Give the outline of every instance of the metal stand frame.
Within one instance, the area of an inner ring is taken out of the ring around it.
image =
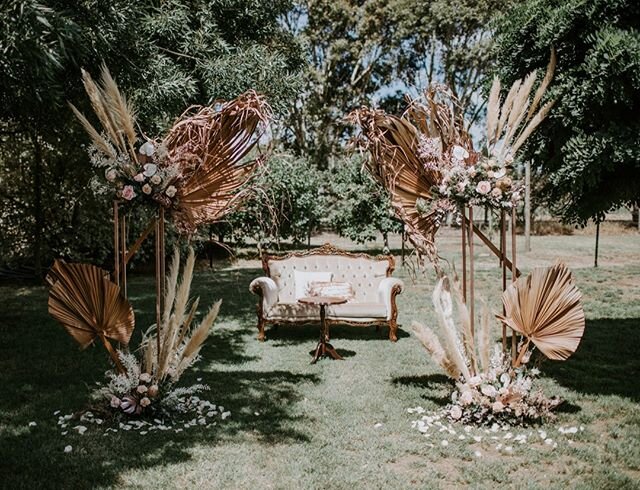
[[[127,265],[151,232],[155,234],[155,271],[156,293],[157,354],[159,357],[161,341],[159,328],[162,318],[166,269],[165,268],[165,209],[160,205],[155,217],[129,249],[127,243],[127,215],[122,209],[119,201],[115,200],[113,204],[114,230],[114,282],[120,287],[125,299],[127,295]]]
[[[505,210],[500,210],[500,244],[497,248],[481,231],[478,227],[474,226],[473,218],[474,206],[470,206],[461,210],[462,277],[462,290],[464,299],[469,308],[470,318],[471,334],[474,335],[475,317],[475,286],[474,263],[474,242],[475,236],[479,237],[498,258],[500,263],[502,275],[502,291],[506,290],[507,284],[507,270],[511,270],[511,281],[515,282],[520,273],[517,267],[517,253],[516,230],[517,218],[515,208],[512,208],[510,215],[511,245],[511,260],[507,255],[507,233],[506,229],[507,219],[507,214]],[[511,338],[511,354],[512,362],[516,361],[518,338],[514,331]],[[505,325],[502,325],[502,347],[503,353],[507,353],[507,330]]]

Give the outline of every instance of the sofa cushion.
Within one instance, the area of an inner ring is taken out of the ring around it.
[[[270,276],[276,284],[278,289],[278,301],[282,303],[292,303],[296,302],[295,289],[295,271],[309,271],[332,272],[332,281],[349,282],[353,285],[355,293],[354,303],[377,303],[378,285],[386,277],[389,264],[387,260],[375,260],[364,257],[353,257],[338,255],[323,255],[317,254],[304,257],[292,257],[281,260],[269,260],[268,264]]]
[[[308,271],[294,270],[294,276],[295,298],[296,300],[310,295],[309,290],[309,282],[316,282],[320,281],[325,282],[331,281],[332,273],[323,271]]]

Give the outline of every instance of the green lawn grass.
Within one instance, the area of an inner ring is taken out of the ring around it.
[[[541,442],[515,448],[512,454],[499,453],[490,442],[453,441],[445,448],[410,427],[415,417],[406,408],[420,406],[433,411],[446,404],[451,383],[441,374],[409,331],[413,318],[434,325],[430,297],[434,275],[429,271],[413,280],[400,266],[397,273],[407,284],[399,300],[401,330],[396,345],[386,340],[386,329],[343,327],[332,328],[332,342],[345,357],[343,362],[325,360],[309,366],[310,353],[317,340],[317,326],[283,327],[268,331],[268,342],[255,341],[255,298],[247,291],[250,280],[261,273],[256,262],[247,261],[214,271],[203,268],[196,273],[194,293],[201,296],[201,306],[223,297],[221,314],[203,353],[204,358],[187,377],[187,382],[200,378],[212,387],[205,397],[233,412],[231,417],[210,428],[149,433],[117,432],[106,437],[92,426],[83,436],[72,432],[62,437],[53,412],[71,413],[84,408],[92,385],[108,367],[106,354],[98,347],[80,353],[69,336],[46,314],[46,288],[17,284],[0,285],[0,485],[5,488],[171,487],[234,488],[497,488],[636,488],[640,486],[640,361],[640,251],[637,236],[603,237],[601,267],[591,268],[591,237],[535,237],[531,254],[520,254],[523,269],[550,262],[558,254],[567,260],[584,295],[588,328],[577,354],[567,362],[542,364],[542,383],[548,395],[558,395],[566,400],[556,422],[545,427],[551,433],[561,426],[585,426],[572,440],[559,438],[555,450]],[[130,297],[136,311],[137,328],[132,343],[137,344],[141,330],[153,321],[153,278],[133,275],[130,280]],[[478,245],[478,289],[492,306],[498,305],[499,273],[494,260]],[[443,237],[443,254],[455,261],[457,248],[455,237]],[[72,453],[62,451],[66,445],[73,445]]]

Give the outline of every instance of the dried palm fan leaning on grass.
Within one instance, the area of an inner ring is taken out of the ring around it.
[[[159,205],[170,211],[177,230],[191,234],[199,224],[217,222],[241,204],[251,190],[245,184],[265,157],[259,152],[258,143],[267,130],[273,113],[264,98],[251,90],[228,102],[217,102],[210,107],[192,106],[180,116],[163,139],[155,140],[137,135],[135,109],[120,92],[108,69],[103,65],[100,83],[96,83],[86,71],[82,71],[84,85],[102,129],[98,131],[75,107],[71,106],[92,140],[90,155],[92,163],[105,176],[94,179],[92,186],[100,194],[114,193],[115,197],[130,205],[141,204]]]
[[[419,97],[409,101],[408,107],[402,117],[391,116],[381,111],[363,107],[351,113],[346,119],[361,128],[361,136],[355,140],[360,149],[369,153],[367,167],[373,175],[389,192],[395,213],[403,222],[409,238],[419,254],[428,256],[441,275],[435,243],[435,234],[448,213],[456,213],[466,206],[487,206],[494,209],[512,209],[521,199],[522,185],[514,180],[512,172],[516,152],[546,116],[553,105],[551,101],[540,107],[540,103],[552,79],[555,67],[555,53],[553,49],[546,74],[532,98],[531,94],[536,80],[536,71],[515,82],[504,99],[500,98],[500,81],[495,77],[491,90],[488,105],[486,138],[481,151],[475,151],[465,123],[461,115],[465,112],[447,86],[439,84],[431,86]]]
[[[89,264],[68,264],[60,260],[56,260],[46,279],[50,289],[48,308],[52,317],[60,322],[84,350],[98,338],[107,350],[119,373],[124,373],[125,370],[116,351],[109,341],[112,340],[126,346],[129,341],[135,325],[134,312],[128,301],[121,295],[119,287],[109,280],[109,272]]]

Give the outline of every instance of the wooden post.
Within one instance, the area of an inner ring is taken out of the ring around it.
[[[505,259],[506,251],[506,218],[504,209],[502,209],[500,213],[500,257],[502,277],[502,287],[503,293],[506,289],[506,263]],[[502,346],[503,354],[505,354],[507,350],[506,340],[507,336],[507,327],[503,322],[502,327]],[[507,314],[506,313],[504,306],[503,307],[503,315]]]
[[[511,214],[511,235],[512,255],[511,259],[512,265],[512,282],[516,282],[517,278],[516,249],[517,249],[516,238],[516,218],[517,220],[516,209],[514,205]],[[512,362],[515,362],[517,355],[517,336],[514,330],[512,333]]]
[[[405,239],[406,235],[404,229],[401,234],[401,263],[403,267],[405,264]]]
[[[468,240],[469,244],[469,302],[468,300],[470,319],[470,327],[472,338],[474,334],[474,322],[475,318],[474,305],[475,301],[474,296],[474,233],[473,229],[474,225],[473,220],[473,206],[469,206],[469,223],[468,230],[469,236]]]
[[[525,251],[530,253],[531,249],[531,198],[530,194],[531,166],[531,162],[527,161],[525,164],[525,207],[524,211],[525,219]]]
[[[598,262],[599,242],[599,238],[600,222],[599,219],[596,223],[596,235],[595,250],[594,267],[597,268],[598,266]]]
[[[466,226],[467,228],[465,213],[465,207],[462,207],[461,211],[462,217],[461,216],[462,249],[462,288],[463,298],[465,302],[467,302],[466,273]]]
[[[160,300],[162,287],[161,282],[161,227],[160,212],[157,213],[155,221],[155,263],[156,309],[156,347],[157,365],[159,366],[160,360],[161,338],[160,340],[162,315],[161,304]]]
[[[126,213],[122,213],[119,220],[119,224],[120,248],[119,253],[121,254],[120,259],[121,266],[120,281],[121,290],[124,297],[127,298],[127,256],[126,217]]]
[[[114,236],[114,247],[113,251],[114,255],[114,268],[115,282],[117,286],[120,286],[120,253],[119,230],[119,205],[117,200],[114,200],[113,205]]]

